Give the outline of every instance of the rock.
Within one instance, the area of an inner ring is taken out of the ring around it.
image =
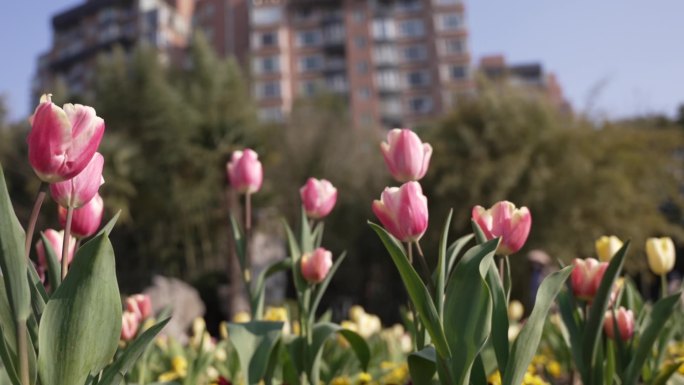
[[[163,331],[162,334],[172,337],[183,343],[188,339],[187,332],[191,327],[193,320],[204,315],[205,311],[205,306],[199,295],[198,291],[186,283],[178,279],[160,276],[154,276],[152,285],[144,290],[144,293],[150,296],[154,313],[157,314],[167,308],[172,309],[172,318]]]

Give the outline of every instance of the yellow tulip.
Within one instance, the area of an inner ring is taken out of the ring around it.
[[[623,242],[617,237],[613,235],[609,236],[603,236],[595,241],[595,246],[596,252],[598,257],[601,262],[609,262],[611,259],[623,245]]]
[[[675,262],[675,248],[672,239],[668,237],[664,237],[662,238],[649,238],[646,242],[646,251],[649,266],[652,272],[657,275],[665,275],[673,269]]]

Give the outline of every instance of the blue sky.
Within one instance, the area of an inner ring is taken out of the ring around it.
[[[547,69],[556,73],[574,108],[597,118],[611,118],[658,112],[673,115],[678,105],[684,101],[684,0],[660,0],[648,2],[636,0],[466,0],[471,50],[476,61],[483,54],[504,53],[510,63],[541,62]],[[0,75],[0,93],[7,97],[12,119],[24,118],[29,112],[29,89],[37,55],[47,49],[50,44],[50,16],[62,9],[82,2],[77,0],[44,0],[40,1],[12,1],[5,4],[0,16],[0,51],[3,57]]]

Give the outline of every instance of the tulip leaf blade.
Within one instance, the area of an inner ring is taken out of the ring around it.
[[[439,316],[429,292],[416,271],[410,264],[402,246],[400,242],[380,226],[369,221],[369,225],[378,235],[391,257],[401,276],[410,298],[431,338],[439,355],[443,357],[450,357],[451,353]]]
[[[573,266],[568,266],[556,272],[552,273],[543,280],[537,292],[537,296],[534,307],[526,322],[512,346],[511,353],[503,377],[502,385],[516,385],[522,383],[526,371],[537,350],[542,334],[544,323],[551,307],[556,297],[559,293],[573,270]]]
[[[596,356],[601,339],[599,337],[601,332],[606,310],[610,300],[611,293],[614,283],[619,276],[625,260],[630,243],[630,241],[626,241],[611,260],[604,274],[597,292],[591,305],[585,326],[582,342],[584,367],[588,369],[596,367]]]
[[[116,224],[121,213],[121,210],[118,210],[117,212],[107,223],[96,235],[96,236],[104,234],[108,237]]]
[[[5,179],[2,165],[0,163],[0,268],[3,274],[5,287],[14,318],[17,322],[25,322],[31,313],[29,283],[27,279],[27,266],[28,262],[25,256],[25,233],[19,222],[12,205]]]
[[[157,323],[145,331],[133,341],[117,359],[104,370],[101,379],[96,383],[99,385],[119,385],[124,379],[124,377],[140,358],[143,354],[149,345],[162,330],[170,320],[170,317]]]
[[[439,319],[442,319],[444,310],[444,302],[445,282],[447,270],[447,249],[448,235],[453,213],[453,208],[449,212],[442,231],[439,246],[438,261],[436,269],[437,274],[436,279],[434,298],[435,298]]]
[[[667,321],[669,320],[678,304],[681,293],[676,294],[663,298],[655,303],[644,321],[644,327],[639,339],[635,352],[624,373],[622,385],[634,385],[638,382],[642,367],[651,353],[654,344]]]
[[[311,319],[310,320],[312,325],[314,320],[318,307],[323,296],[332,279],[342,263],[345,259],[347,254],[343,252],[332,265],[326,276],[322,282],[316,286],[314,293],[314,297],[309,310]]]
[[[447,260],[446,277],[450,276],[451,272],[453,271],[453,267],[457,264],[458,260],[458,256],[462,249],[474,238],[474,234],[468,234],[457,239],[451,244],[447,250]]]
[[[302,256],[301,251],[293,232],[291,228],[285,219],[282,219],[286,234],[290,256],[292,263],[292,268],[294,280],[294,284],[297,290],[300,294],[305,289],[307,284],[301,274],[300,265],[300,260]]]
[[[252,304],[253,314],[257,314],[257,317],[261,317],[263,313],[265,283],[266,279],[272,275],[290,268],[292,264],[292,258],[286,258],[270,264],[258,275],[254,291],[253,291],[251,300]]]
[[[237,254],[241,269],[244,272],[246,265],[245,255],[246,251],[246,239],[243,231],[234,215],[231,212],[230,216],[230,220],[232,233],[235,244],[236,255]]]
[[[249,385],[258,384],[265,374],[268,366],[268,361],[272,357],[271,353],[280,337],[282,333],[283,322],[256,321],[252,321],[247,323],[229,323],[228,325],[230,340],[236,350],[239,360],[242,373],[244,377],[244,384]]]
[[[510,352],[510,345],[508,335],[509,326],[508,311],[508,303],[505,291],[501,283],[498,270],[493,263],[489,268],[486,277],[486,281],[491,291],[493,305],[492,314],[492,332],[491,339],[495,354],[498,366],[501,372],[506,368]]]
[[[39,349],[38,370],[42,383],[49,383],[53,385],[70,385],[83,383],[90,374],[98,372],[110,362],[117,348],[121,329],[122,306],[117,282],[113,248],[108,238],[103,234],[94,238],[82,246],[75,255],[68,275],[46,305],[39,328]]]
[[[301,209],[301,219],[300,238],[300,242],[301,252],[304,253],[312,252],[314,249],[314,239],[305,210],[304,206],[302,204]]]
[[[419,351],[413,352],[407,358],[410,375],[413,384],[418,385],[432,385],[432,381],[437,370],[435,347],[430,345]]]
[[[312,342],[308,349],[308,358],[309,366],[307,369],[311,383],[319,383],[319,378],[321,361],[323,350],[323,345],[329,337],[336,333],[345,338],[352,348],[364,371],[368,369],[368,365],[370,360],[370,349],[363,337],[351,330],[345,329],[338,325],[333,323],[324,322],[316,324],[313,328],[312,335]]]
[[[448,325],[446,336],[447,342],[452,353],[448,360],[448,366],[452,380],[459,384],[468,383],[474,361],[484,346],[491,332],[492,304],[490,289],[483,277],[483,267],[485,275],[492,263],[499,240],[495,239],[475,246],[468,250],[455,268],[447,283],[445,305],[443,320],[444,325]]]
[[[54,250],[51,244],[48,240],[45,234],[41,231],[40,235],[45,253],[44,252],[47,264],[47,270],[49,282],[52,287],[53,292],[58,288],[61,283],[61,265],[59,259]]]

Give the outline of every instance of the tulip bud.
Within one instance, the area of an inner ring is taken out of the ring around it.
[[[104,209],[103,200],[99,194],[96,194],[90,201],[83,206],[73,211],[71,230],[71,234],[78,238],[86,238],[96,233],[100,226],[102,220]],[[58,211],[59,221],[62,227],[66,226],[67,209],[59,205]]]
[[[623,245],[623,243],[618,237],[614,236],[603,236],[595,241],[595,249],[600,261],[605,262],[609,262],[612,258]]]
[[[332,253],[324,248],[317,248],[311,253],[305,253],[301,259],[301,271],[302,275],[308,282],[316,284],[321,282],[324,280],[332,266]]]
[[[104,182],[102,175],[104,160],[103,156],[99,153],[95,153],[87,167],[80,173],[71,179],[61,182],[51,184],[50,189],[52,197],[60,206],[65,207],[79,208],[83,206],[91,200],[98,192],[99,188]]]
[[[374,200],[372,207],[373,211],[385,228],[395,237],[403,242],[413,242],[417,241],[422,237],[426,230],[428,225],[428,215],[427,198],[423,195],[421,185],[417,182],[408,182],[399,187],[385,188],[381,196],[381,200]]]
[[[48,241],[59,262],[61,262],[62,258],[62,254],[64,237],[64,231],[57,231],[53,229],[49,229],[44,232],[45,237]],[[44,271],[47,267],[47,260],[46,251],[41,238],[35,245],[38,258],[38,267]],[[76,241],[73,237],[70,239],[67,256],[69,265],[71,263],[74,255]]]
[[[227,165],[228,176],[232,187],[240,193],[247,193],[249,194],[257,192],[261,187],[263,180],[263,173],[262,166],[258,158],[258,154],[254,151],[250,149],[246,149],[243,151],[235,151],[232,155],[231,160]]]
[[[148,317],[152,315],[152,307],[151,300],[149,295],[140,294],[136,294],[131,296],[126,299],[126,305],[127,311],[135,314],[141,320],[147,319]]]
[[[140,324],[140,320],[138,316],[134,313],[128,311],[124,311],[122,315],[122,321],[121,340],[125,341],[129,341],[133,339],[137,333]]]
[[[617,336],[614,329],[615,324],[617,323],[620,338],[624,341],[628,341],[632,336],[634,332],[635,322],[634,315],[632,310],[628,310],[623,307],[621,307],[615,311],[615,319],[613,315],[613,311],[606,311],[604,319],[604,330],[607,336],[612,339],[616,339]]]
[[[37,176],[46,183],[54,183],[64,181],[72,178],[79,174],[90,162],[98,147],[104,133],[105,125],[103,119],[97,116],[95,110],[91,107],[81,105],[65,104],[63,110],[51,102],[50,95],[46,94],[41,97],[41,101],[30,120],[32,127],[27,139],[29,161]]]
[[[393,129],[388,133],[387,142],[381,142],[381,150],[387,166],[394,179],[402,183],[410,181],[416,181],[422,179],[427,171],[432,153],[432,147],[427,143],[422,143],[419,137],[415,133],[408,129]]]
[[[664,237],[662,238],[649,238],[646,242],[646,252],[648,260],[648,264],[652,272],[657,275],[664,275],[671,271],[674,267],[675,261],[675,248],[672,239],[668,237]]]
[[[314,178],[309,178],[304,186],[300,188],[300,194],[305,211],[308,217],[315,219],[320,219],[328,215],[332,210],[335,205],[337,198],[337,189],[327,180],[318,180]]]
[[[531,215],[527,207],[516,208],[515,204],[508,201],[500,201],[495,204],[489,209],[485,209],[481,206],[475,206],[472,211],[472,218],[478,225],[488,240],[499,237],[501,238],[497,253],[500,255],[510,255],[520,250],[526,241],[530,231],[531,225]]]
[[[508,316],[510,320],[514,321],[518,321],[521,319],[524,314],[524,307],[521,302],[517,300],[512,300],[514,301],[511,301],[508,307]]]
[[[608,262],[600,262],[594,258],[580,259],[575,258],[573,261],[574,268],[571,274],[571,281],[573,293],[578,298],[587,301],[591,301],[596,294],[600,285],[602,279],[608,266]]]

